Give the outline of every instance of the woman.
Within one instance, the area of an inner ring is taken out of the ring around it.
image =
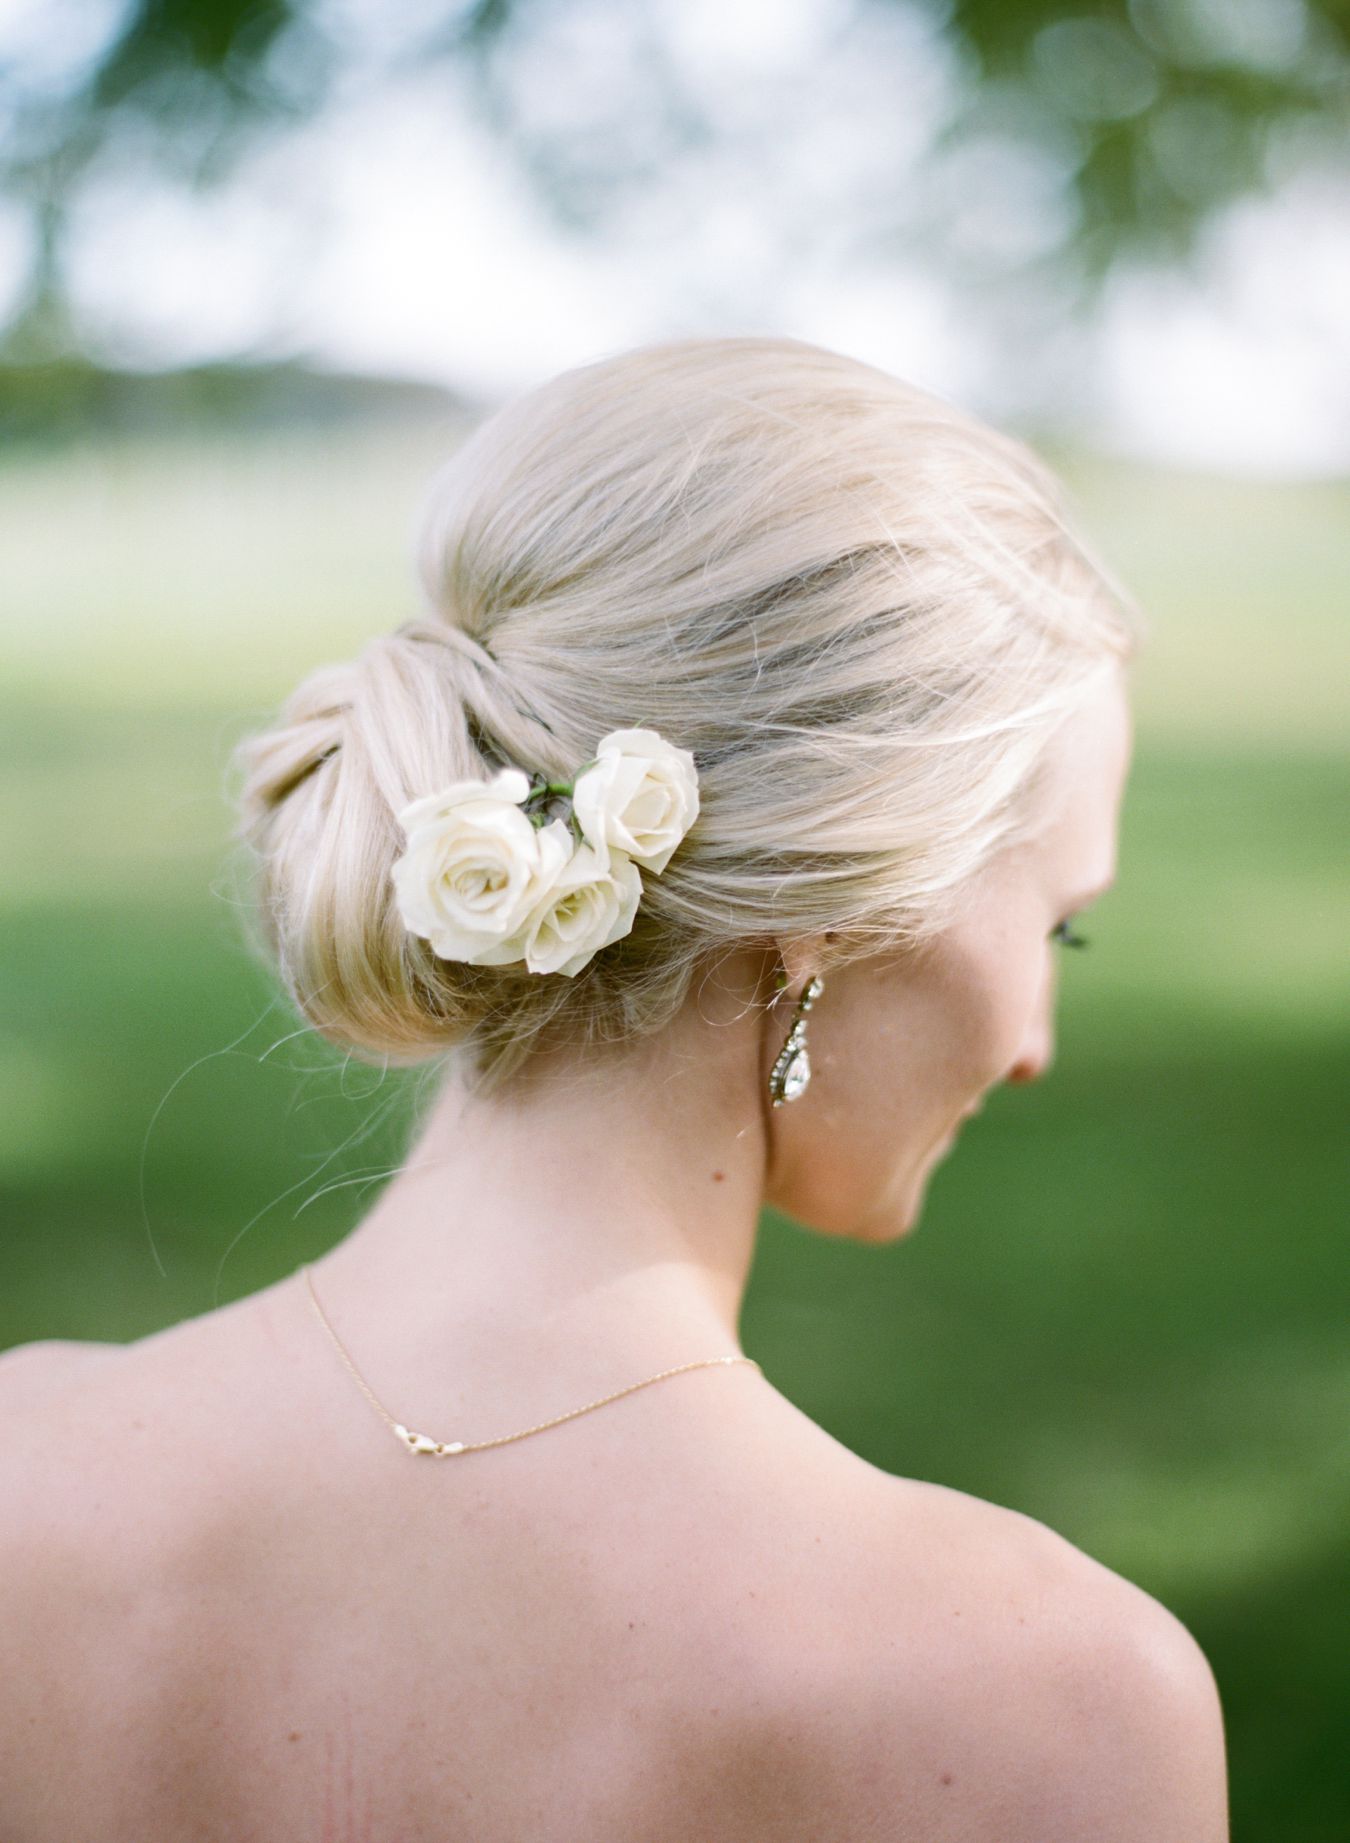
[[[865,1464],[801,1415],[739,1351],[738,1316],[765,1203],[824,1233],[885,1245],[914,1227],[928,1177],[991,1085],[1035,1079],[1051,1059],[1055,956],[1112,872],[1129,733],[1122,673],[1133,642],[1123,603],[1067,528],[1051,479],[1022,447],[872,368],[788,339],[668,343],[566,374],[490,419],[437,483],[425,548],[427,615],[302,683],[275,728],[242,746],[242,827],[260,866],[260,936],[306,1021],[360,1058],[440,1072],[405,1163],[352,1234],[310,1271],[122,1350],[33,1345],[0,1369],[8,1440],[0,1833],[11,1843],[201,1839],[577,1840],[850,1839],[1210,1843],[1226,1835],[1222,1723],[1213,1677],[1194,1640],[1167,1610],[1027,1516]]]

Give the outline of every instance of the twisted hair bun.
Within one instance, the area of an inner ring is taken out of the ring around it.
[[[479,1092],[498,1087],[544,1045],[618,1043],[656,1032],[676,1015],[705,956],[778,937],[835,932],[839,961],[916,940],[941,925],[969,875],[1022,824],[1035,771],[1053,731],[1133,644],[1129,606],[1070,529],[1053,479],[1025,448],[920,391],[858,362],[791,339],[747,338],[658,344],[565,374],[500,411],[477,430],[434,484],[420,553],[428,613],[371,641],[353,662],[318,667],[288,697],[274,725],[237,745],[238,833],[256,861],[258,945],[313,1028],[360,1059],[409,1066],[460,1048]],[[644,725],[695,756],[702,804],[698,825],[660,877],[647,883],[631,929],[570,979],[440,959],[400,922],[390,872],[405,843],[395,814],[445,784],[515,767],[567,781],[606,732]]]

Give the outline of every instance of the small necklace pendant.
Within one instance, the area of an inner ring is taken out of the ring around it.
[[[395,1431],[413,1454],[432,1454],[436,1456],[449,1456],[460,1453],[464,1450],[464,1442],[440,1443],[420,1434],[412,1432],[401,1424],[396,1424]]]

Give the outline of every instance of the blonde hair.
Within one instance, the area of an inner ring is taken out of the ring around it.
[[[427,615],[373,640],[353,662],[319,667],[287,699],[277,725],[238,744],[240,837],[257,857],[261,953],[274,959],[295,1006],[320,1034],[362,1060],[408,1066],[456,1051],[476,1092],[492,1092],[544,1045],[623,1043],[658,1032],[681,1008],[698,965],[725,950],[833,931],[832,965],[918,941],[942,926],[973,872],[1028,823],[1029,795],[1052,733],[1133,647],[1130,605],[1070,529],[1055,480],[1023,445],[867,364],[792,339],[745,337],[661,343],[567,372],[496,413],[471,436],[434,484],[421,556]],[[514,765],[566,780],[610,729],[646,726],[694,754],[701,784],[699,819],[660,877],[648,877],[633,928],[572,978],[443,961],[399,920],[390,871],[405,843],[395,812],[447,783]]]

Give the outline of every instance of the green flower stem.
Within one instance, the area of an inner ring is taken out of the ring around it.
[[[526,801],[548,795],[572,795],[576,781],[589,768],[597,765],[599,758],[593,758],[576,771],[572,779],[564,782],[554,782],[545,780],[537,774],[531,777],[531,790]]]
[[[546,803],[551,799],[564,796],[570,799],[573,794],[576,782],[587,769],[597,764],[599,758],[593,758],[576,771],[573,779],[565,782],[554,782],[545,780],[536,775],[531,777],[531,786],[524,805],[525,815],[536,828],[542,828],[547,822],[546,812],[542,810],[529,810],[538,802]],[[568,818],[572,830],[579,844],[587,842],[574,811],[569,811]]]

